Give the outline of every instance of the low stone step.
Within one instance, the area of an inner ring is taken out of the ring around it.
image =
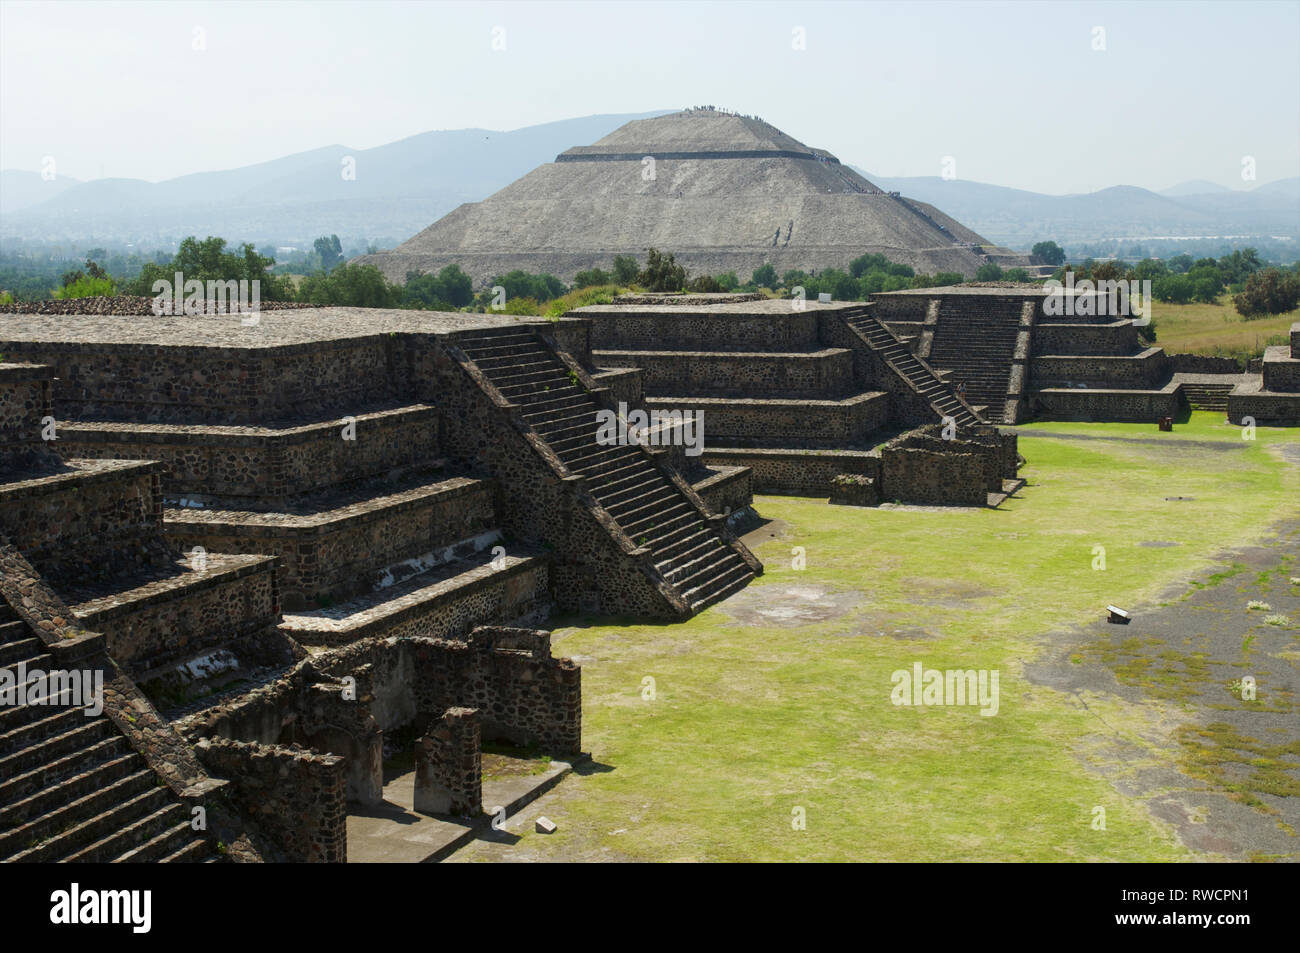
[[[62,757],[89,747],[100,741],[116,735],[109,721],[99,718],[83,718],[83,724],[67,726],[66,730],[58,734],[49,736],[34,744],[0,757],[0,778],[15,777],[48,764]]]
[[[210,843],[202,837],[196,836],[191,840],[185,843],[179,848],[157,862],[161,863],[186,863],[215,862],[217,857]]]
[[[88,719],[84,709],[73,706],[52,708],[41,706],[45,713],[26,724],[0,735],[0,755],[8,754],[45,739],[64,732]]]
[[[27,624],[15,617],[0,624],[0,644],[23,640],[31,635],[31,631]]]
[[[78,839],[93,829],[87,818],[97,818],[109,811],[116,805],[124,804],[139,795],[151,792],[166,793],[158,786],[157,775],[151,770],[145,769],[124,776],[69,802],[52,809],[0,836],[0,858],[41,860],[48,856],[56,858],[77,849],[89,841]],[[66,850],[59,848],[57,853],[48,853],[56,849],[52,845],[55,840],[68,844]],[[99,833],[90,835],[90,840],[104,835]],[[26,856],[13,856],[20,851]]]
[[[92,808],[90,796],[75,802],[84,806],[74,826],[12,857],[15,862],[49,862],[63,860],[83,851],[90,845],[101,842],[141,819],[166,808],[172,799],[171,791],[151,783],[144,790],[128,795],[126,799],[115,805]],[[120,791],[126,791],[121,779],[114,787]],[[65,808],[59,815],[68,814]]]
[[[42,788],[38,791],[12,803],[0,805],[0,828],[19,825],[106,786],[118,779],[146,768],[146,762],[138,753],[131,751],[102,762],[91,764],[80,773]]]
[[[34,637],[25,639],[14,640],[0,644],[0,667],[9,667],[11,663],[17,663],[21,661],[40,657],[45,654],[45,645],[40,639]]]
[[[146,863],[159,862],[194,840],[196,834],[187,818],[162,831],[149,840],[114,859],[114,863]],[[180,816],[184,817],[183,809]]]
[[[38,766],[20,775],[0,781],[0,804],[11,805],[57,782],[86,772],[98,765],[129,753],[130,749],[123,737],[116,735]]]
[[[159,834],[180,826],[182,817],[188,819],[183,806],[177,801],[162,806],[133,820],[129,823],[65,858],[65,862],[86,863],[100,863],[112,861],[148,842]]]
[[[685,596],[693,611],[697,612],[706,607],[715,604],[741,588],[754,578],[754,574],[741,559],[735,567],[700,586],[696,590],[688,591]]]

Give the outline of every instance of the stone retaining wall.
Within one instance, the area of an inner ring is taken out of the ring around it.
[[[200,761],[213,774],[229,779],[232,789],[230,796],[241,812],[250,818],[277,845],[285,862],[342,863],[347,860],[345,777],[344,758],[305,749],[206,738],[195,749]]]

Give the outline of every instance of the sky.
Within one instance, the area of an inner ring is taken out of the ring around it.
[[[44,157],[55,157],[58,173],[80,179],[126,177],[150,180],[247,165],[331,144],[366,149],[428,130],[474,127],[501,130],[600,113],[628,113],[709,104],[759,116],[800,140],[879,176],[940,175],[946,166],[956,177],[1054,194],[1085,192],[1123,183],[1158,190],[1193,178],[1241,189],[1300,174],[1300,2],[1122,3],[587,2],[462,3],[268,0],[212,3],[0,2],[0,169],[41,170]],[[1253,161],[1255,181],[1242,179],[1247,158]]]

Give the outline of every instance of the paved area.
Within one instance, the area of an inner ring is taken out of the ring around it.
[[[420,863],[441,860],[477,837],[502,837],[502,832],[493,829],[492,821],[499,808],[504,808],[507,821],[574,769],[571,762],[552,761],[538,773],[532,773],[540,764],[534,760],[486,756],[483,789],[484,815],[473,819],[419,814],[410,809],[414,799],[414,768],[390,775],[384,786],[384,802],[373,808],[352,807],[347,819],[348,863]]]

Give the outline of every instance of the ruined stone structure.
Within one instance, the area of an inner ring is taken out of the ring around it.
[[[1015,488],[1017,466],[1013,434],[1004,438],[1012,448],[996,481],[990,484],[975,468],[936,480],[927,468],[915,469],[910,464],[918,454],[884,451],[899,434],[927,425],[951,425],[947,441],[927,450],[956,465],[948,456],[976,447],[993,432],[966,401],[959,398],[944,375],[916,356],[876,315],[876,305],[756,300],[712,304],[663,296],[652,303],[589,306],[570,313],[591,321],[592,359],[600,368],[637,368],[646,408],[703,414],[704,448],[700,459],[712,467],[739,466],[750,468],[757,492],[830,496],[840,475],[865,477],[856,498],[977,505],[997,500]]]
[[[1235,386],[1227,397],[1226,405],[1229,421],[1242,424],[1248,417],[1258,423],[1300,425],[1300,321],[1290,327],[1290,345],[1272,346],[1266,349],[1259,377],[1243,381]]]
[[[965,384],[968,402],[979,405],[990,422],[1013,424],[1029,419],[1151,421],[1176,414],[1185,403],[1182,381],[1176,378],[1173,364],[1162,348],[1142,345],[1132,318],[1105,313],[1094,305],[1096,293],[1077,294],[1094,299],[1066,314],[1050,314],[1044,306],[1046,293],[1042,287],[959,287],[884,293],[871,299],[881,319],[907,342],[914,353],[948,374],[949,382]]]
[[[706,108],[628,123],[592,145],[575,147],[481,202],[464,204],[393,250],[356,259],[378,266],[391,281],[404,282],[408,271],[431,272],[455,262],[479,283],[514,269],[554,274],[567,281],[584,268],[609,268],[615,255],[628,254],[643,260],[647,246],[670,252],[694,274],[734,271],[744,279],[764,263],[778,270],[843,268],[863,253],[878,253],[923,272],[954,271],[972,277],[981,264],[1028,265],[1027,259],[994,245],[928,204],[883,191],[824,150],[809,148],[763,121]]]

